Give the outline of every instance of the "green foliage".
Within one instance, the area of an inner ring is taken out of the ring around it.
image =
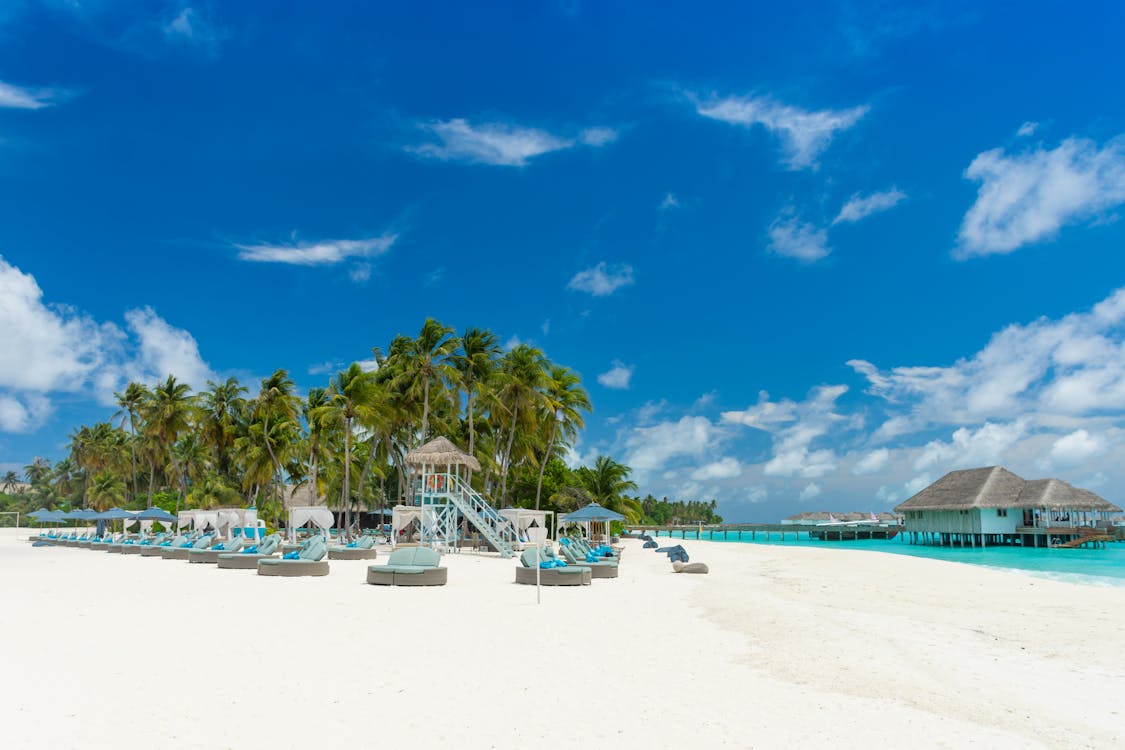
[[[712,524],[722,523],[722,517],[715,513],[716,501],[669,501],[666,497],[660,500],[649,495],[642,499],[637,500],[643,512],[639,522],[646,525]]]

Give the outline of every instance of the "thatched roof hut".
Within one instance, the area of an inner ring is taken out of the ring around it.
[[[475,471],[480,471],[481,467],[476,458],[461,450],[445,437],[438,437],[413,450],[406,454],[405,459],[406,463],[413,466],[466,466]]]
[[[1084,511],[1121,512],[1120,508],[1090,491],[1074,487],[1065,481],[1056,479],[1027,480],[1000,466],[952,471],[896,507],[897,512],[928,510],[961,510],[975,508],[1027,508],[1062,509]]]

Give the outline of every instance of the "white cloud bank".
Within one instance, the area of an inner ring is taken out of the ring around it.
[[[0,258],[0,348],[6,355],[0,358],[0,431],[26,432],[38,428],[52,411],[52,394],[84,394],[105,404],[112,403],[112,393],[129,380],[152,382],[172,374],[198,388],[214,374],[200,356],[197,343],[190,333],[167,323],[149,307],[126,311],[124,330],[112,323],[101,323],[66,306],[46,304],[36,279]]]
[[[524,167],[533,158],[581,145],[596,148],[610,144],[618,138],[617,130],[606,127],[594,127],[581,130],[575,138],[559,136],[541,129],[500,122],[474,124],[463,117],[423,123],[419,127],[437,138],[437,142],[408,146],[407,151],[423,157],[446,161],[455,161],[500,166]]]
[[[692,96],[698,114],[708,118],[743,127],[763,126],[781,142],[785,164],[792,170],[816,168],[818,158],[829,146],[837,133],[850,129],[870,110],[866,105],[840,110],[829,109],[809,111],[762,96],[737,96],[700,98]]]
[[[610,295],[619,289],[634,284],[634,272],[632,266],[625,264],[609,264],[603,261],[592,267],[579,272],[572,277],[568,283],[567,288],[571,290],[585,292],[597,297]]]
[[[1053,239],[1063,227],[1099,218],[1125,201],[1125,135],[1100,146],[1092,140],[1071,137],[1052,150],[1042,148],[1010,154],[1001,149],[985,151],[974,158],[964,173],[967,179],[980,183],[976,200],[963,219],[954,256],[959,259],[1012,252],[1028,244]]]

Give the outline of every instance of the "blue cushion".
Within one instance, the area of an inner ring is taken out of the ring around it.
[[[568,563],[560,559],[555,559],[555,567],[560,568],[567,567]]]
[[[551,569],[555,567],[554,562],[549,560],[540,562],[539,567],[542,569]]]
[[[224,550],[225,548],[225,544],[223,543],[218,543],[220,544],[212,545],[211,549],[216,550]]]
[[[256,553],[258,549],[256,545],[252,545],[247,547],[242,550],[244,554],[249,554]]]
[[[559,538],[559,543],[563,545],[568,546],[570,545],[570,540],[564,537],[560,539]]]
[[[586,562],[598,562],[598,557],[592,553],[587,553],[585,557]]]
[[[288,560],[296,560],[301,558],[299,552],[291,552],[283,555],[283,559]]]
[[[357,548],[357,542],[353,541],[345,545],[346,548]]]

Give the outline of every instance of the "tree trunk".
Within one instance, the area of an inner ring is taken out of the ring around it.
[[[135,502],[137,494],[136,460],[135,439],[135,431],[134,420],[130,412],[130,430],[131,438],[130,442],[131,456],[131,471],[133,495],[131,499]]]
[[[541,463],[537,484],[535,507],[537,511],[540,509],[540,501],[542,484],[546,465],[553,453],[554,442],[556,437],[558,423],[557,418],[552,421],[552,429],[544,458]]]
[[[150,468],[148,488],[148,492],[149,496],[148,501],[148,506],[153,507],[154,503],[153,499],[154,489],[155,463],[154,461],[150,461]]]
[[[429,399],[429,390],[430,382],[428,376],[427,376],[424,382],[424,405],[422,421],[422,431],[420,443],[424,443],[426,439],[428,430],[428,421],[429,407],[428,403]]]
[[[466,385],[467,399],[467,409],[469,433],[469,438],[468,451],[469,455],[475,457],[475,435],[474,412],[473,387],[472,381],[470,379]],[[466,482],[471,489],[473,473],[471,467],[467,467],[467,478]]]
[[[345,430],[344,475],[343,490],[345,509],[345,531],[350,530],[351,523],[350,480],[350,459],[351,417],[345,417]]]
[[[501,490],[500,495],[500,508],[506,502],[507,494],[507,485],[508,473],[510,466],[510,457],[512,449],[518,416],[518,402],[513,407],[511,427],[504,456],[502,462]]]

